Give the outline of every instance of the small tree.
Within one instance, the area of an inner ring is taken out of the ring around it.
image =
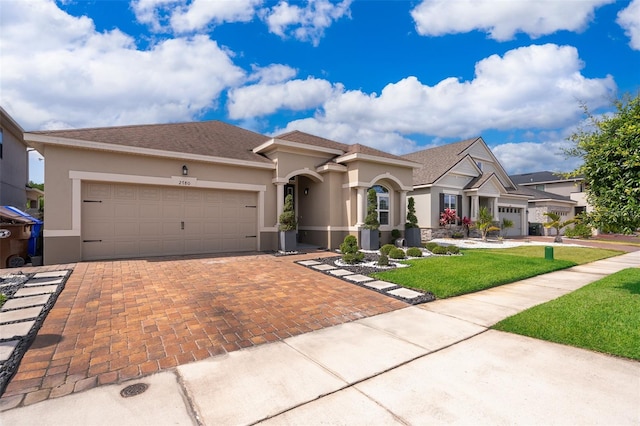
[[[505,218],[504,217],[500,225],[501,235],[502,236],[506,236],[507,234],[507,230],[513,227],[514,226],[514,222],[512,220]]]
[[[471,219],[465,216],[462,220],[462,225],[463,229],[464,237],[467,238],[469,237],[469,233],[470,229],[473,225]]]
[[[356,237],[352,235],[347,235],[340,247],[342,254],[342,258],[345,263],[352,264],[362,261],[364,257],[364,253],[360,252],[358,248],[358,242]]]
[[[413,197],[409,197],[408,201],[407,214],[407,221],[405,224],[405,229],[418,228],[418,220],[416,215],[415,206],[415,202]]]
[[[378,230],[380,225],[377,216],[377,192],[373,189],[368,190],[367,207],[367,214],[365,219],[364,228],[370,230]]]
[[[487,240],[487,233],[494,231],[498,231],[501,229],[495,226],[493,217],[487,208],[488,207],[480,207],[478,219],[475,224],[475,227],[481,232],[482,240],[485,241]]]
[[[297,225],[294,208],[292,195],[288,194],[285,198],[285,202],[284,204],[283,211],[279,217],[279,231],[291,231],[296,229]]]
[[[553,227],[556,231],[556,235],[553,242],[562,243],[562,237],[560,233],[563,228],[578,221],[575,219],[570,219],[565,221],[561,221],[561,217],[557,213],[551,212],[542,213],[550,219],[550,221],[542,225],[548,229]]]

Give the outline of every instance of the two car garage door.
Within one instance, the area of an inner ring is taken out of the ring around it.
[[[257,194],[253,192],[140,185],[84,182],[82,186],[82,256],[84,260],[108,259],[166,255],[200,254],[205,253],[250,251],[257,250]]]

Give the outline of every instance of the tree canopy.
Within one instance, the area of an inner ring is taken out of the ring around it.
[[[613,102],[616,110],[613,114],[598,117],[590,113],[586,107],[584,108],[588,118],[589,127],[580,129],[568,138],[575,145],[564,152],[569,156],[581,157],[583,161],[582,165],[568,175],[571,176],[584,176],[586,187],[587,199],[593,210],[586,215],[588,223],[607,232],[633,233],[640,228],[640,93],[634,97],[627,95]]]

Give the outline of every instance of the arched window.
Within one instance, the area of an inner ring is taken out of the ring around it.
[[[378,220],[381,225],[389,225],[389,215],[390,205],[389,190],[381,185],[376,185],[371,188],[376,191],[377,197],[377,204]]]

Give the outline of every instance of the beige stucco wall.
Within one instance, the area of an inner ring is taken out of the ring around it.
[[[22,137],[19,129],[15,129],[11,123],[3,119],[1,123],[3,143],[2,144],[2,157],[0,160],[0,205],[10,205],[23,210],[26,208],[27,199],[26,196],[26,186],[28,182],[28,166],[26,146],[22,141]]]

